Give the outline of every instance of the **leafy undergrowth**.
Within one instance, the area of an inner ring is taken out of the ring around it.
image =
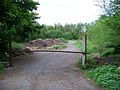
[[[120,55],[115,54],[115,49],[113,48],[101,48],[103,47],[95,48],[98,47],[92,44],[92,43],[88,41],[87,44],[87,50],[89,54],[87,56],[87,60],[85,61],[85,65],[82,66],[82,62],[81,58],[76,64],[78,66],[82,69],[83,69],[83,73],[85,73],[87,77],[88,77],[94,81],[92,82],[94,82],[102,88],[104,89],[102,90],[120,90]],[[82,50],[82,45],[80,41],[76,43],[76,46]],[[96,53],[97,52],[99,53]]]
[[[86,64],[82,66],[82,62],[81,58],[76,64],[78,66],[85,71],[82,73],[86,72],[88,73],[85,73],[87,77],[88,77],[97,83],[97,85],[98,85],[104,89],[102,90],[120,90],[120,55],[113,55],[106,57],[92,57],[92,55],[87,55],[87,59],[85,63]]]
[[[4,72],[5,71],[5,67],[4,69],[3,65],[0,64],[0,73]]]
[[[97,84],[101,86],[106,90],[120,90],[120,68],[116,67],[117,66],[108,65],[104,65],[99,67],[98,67],[95,69],[90,70],[88,74],[90,79],[93,79],[96,83],[97,81]]]
[[[95,45],[91,44],[93,43],[89,41],[87,41],[87,52],[92,54],[93,53],[95,52],[95,47],[96,49]],[[78,47],[81,51],[82,49],[82,41],[80,40],[75,43],[76,47]]]
[[[12,42],[12,46],[14,50],[20,50],[24,48],[24,44],[22,43]]]

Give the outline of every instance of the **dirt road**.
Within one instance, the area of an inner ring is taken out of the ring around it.
[[[1,75],[0,76],[0,90],[97,90],[94,86],[90,84],[87,80],[82,77],[79,68],[75,67],[74,63],[78,60],[79,60],[80,56],[79,54],[67,53],[34,53],[34,54],[27,56],[16,58],[15,63],[15,67],[10,69],[5,73]],[[65,50],[77,51],[79,49],[75,48],[74,43],[75,42],[71,41],[67,44],[68,48],[64,49]]]

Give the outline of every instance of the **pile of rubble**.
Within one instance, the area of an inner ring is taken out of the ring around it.
[[[31,41],[26,44],[26,48],[32,48],[33,50],[33,48],[37,49],[35,48],[39,49],[49,47],[53,45],[63,44],[62,43],[64,42],[62,40],[58,39],[49,39],[41,40],[43,39],[39,39]]]
[[[28,51],[43,49],[49,50],[52,49],[52,50],[54,49],[50,46],[54,45],[58,45],[63,44],[63,41],[59,39],[47,39],[43,40],[41,39],[37,39],[32,41],[31,41],[27,43],[23,49],[19,51],[20,50],[14,50],[13,54],[14,58],[15,56],[26,55],[33,53]],[[25,50],[27,52],[22,52]]]

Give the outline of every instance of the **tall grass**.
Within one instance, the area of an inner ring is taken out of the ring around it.
[[[90,41],[87,41],[87,52],[90,53],[90,54],[95,52],[96,48],[94,44]],[[81,52],[82,50],[82,41],[80,40],[75,43],[75,44],[80,50]]]

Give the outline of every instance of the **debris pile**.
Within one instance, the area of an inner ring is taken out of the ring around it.
[[[40,39],[35,40],[31,41],[26,44],[26,48],[30,48],[28,47],[33,48],[37,48],[37,49],[49,47],[53,45],[63,44],[62,43],[64,42],[62,40],[58,39],[48,39],[44,40]]]

